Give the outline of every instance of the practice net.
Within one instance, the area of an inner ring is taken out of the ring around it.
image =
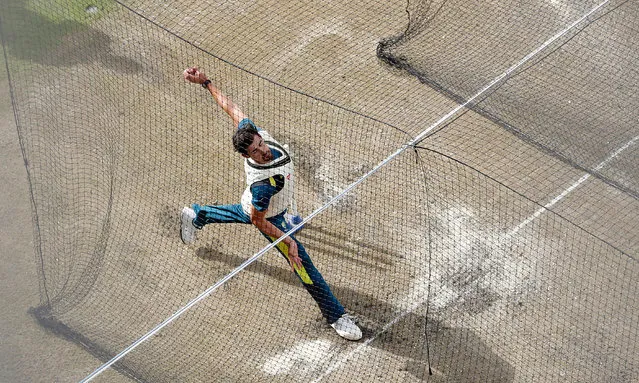
[[[3,50],[18,131],[30,184],[41,302],[32,312],[42,325],[80,344],[105,363],[270,244],[252,224],[206,224],[192,246],[180,240],[180,212],[183,206],[237,204],[246,185],[243,158],[232,150],[233,121],[200,86],[184,82],[181,71],[195,64],[256,123],[284,145],[295,166],[295,204],[302,217],[311,216],[296,236],[346,311],[356,317],[364,336],[357,343],[341,339],[333,330],[282,256],[273,248],[113,365],[123,376],[142,382],[564,382],[639,382],[639,264],[639,114],[639,4],[634,1],[518,1],[302,2],[261,0],[249,2],[73,1],[4,0],[0,14]]]

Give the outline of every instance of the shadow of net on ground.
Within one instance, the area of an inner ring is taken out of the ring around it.
[[[388,302],[367,294],[334,284],[331,288],[344,305],[359,318],[365,340],[371,340],[369,346],[405,359],[405,371],[416,378],[427,382],[485,382],[506,383],[514,381],[514,367],[498,355],[472,330],[464,328],[448,327],[441,322],[414,312],[404,315],[398,314],[401,310]],[[273,266],[260,259],[247,267],[245,271],[272,278],[295,287],[303,288],[286,266]],[[233,267],[241,264],[245,259],[236,255],[226,254],[211,246],[202,246],[195,251],[196,256],[206,261],[223,263]],[[401,318],[384,332],[383,326],[393,321],[397,317]],[[430,359],[433,375],[428,375],[428,352],[430,352]],[[318,311],[318,322],[322,322]],[[429,333],[427,342],[425,330]],[[225,285],[227,289],[233,288]]]

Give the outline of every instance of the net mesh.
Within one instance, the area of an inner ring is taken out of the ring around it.
[[[329,204],[294,235],[330,287],[308,295],[303,272],[295,272],[274,248],[113,366],[136,381],[283,381],[339,382],[404,381],[492,382],[557,381],[631,382],[639,378],[637,279],[639,275],[637,124],[637,3],[632,1],[571,3],[559,1],[501,2],[422,1],[397,4],[371,1],[323,4],[273,1],[192,3],[147,1],[45,2],[3,1],[0,25],[16,120],[31,188],[41,299],[33,314],[43,325],[82,345],[105,362],[269,244],[237,205],[247,185],[243,158],[232,150],[233,121],[201,87],[183,81],[182,70],[195,64],[257,125],[287,147],[278,154],[293,159],[295,173],[260,169],[255,178],[266,191],[282,187],[273,176],[293,174],[296,210],[304,217]],[[193,246],[182,244],[180,210],[194,203],[211,208]],[[357,318],[364,337],[358,343],[340,339],[326,319],[343,314],[330,295]],[[266,218],[282,232],[288,230],[274,206],[294,199],[286,186],[267,200],[254,188],[252,205],[269,205]],[[460,113],[441,118],[478,94]],[[480,91],[505,72],[493,87]]]
[[[423,82],[433,85],[455,99],[467,100],[479,89],[520,59],[534,51],[558,31],[566,32],[520,70],[510,76],[506,82],[479,103],[473,109],[525,140],[554,155],[575,167],[587,171],[634,197],[639,197],[636,146],[618,160],[607,160],[611,153],[637,139],[636,124],[636,95],[639,74],[633,64],[638,48],[635,36],[637,32],[637,5],[630,1],[606,2],[582,22],[573,23],[601,2],[590,2],[568,5],[561,2],[514,4],[508,2],[472,3],[458,1],[432,2],[416,2],[408,30],[401,38],[389,39],[380,45],[380,56],[390,63],[417,75]],[[509,28],[498,28],[508,23]]]

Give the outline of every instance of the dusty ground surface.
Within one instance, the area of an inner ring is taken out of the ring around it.
[[[433,377],[426,376],[423,350],[424,300],[429,268],[425,258],[429,237],[421,228],[423,204],[413,197],[423,192],[423,184],[413,181],[422,170],[409,152],[345,200],[316,219],[299,236],[343,303],[360,317],[366,340],[353,344],[337,339],[277,255],[272,252],[133,354],[128,361],[153,381],[361,381],[503,382],[554,381],[637,382],[637,265],[625,256],[549,212],[537,213],[539,206],[469,170],[435,156],[424,155],[432,182],[431,320]],[[235,203],[243,184],[241,164],[226,144],[231,126],[200,89],[180,82],[179,73],[186,65],[199,64],[257,121],[298,152],[299,208],[306,215],[405,142],[407,136],[392,127],[293,93],[232,68],[146,24],[122,9],[117,16],[94,23],[93,37],[111,36],[107,54],[98,44],[90,61],[75,61],[72,47],[38,63],[51,75],[44,83],[64,95],[83,87],[101,90],[75,102],[85,106],[106,105],[90,119],[75,114],[66,99],[47,100],[43,110],[56,111],[52,123],[76,115],[78,125],[59,125],[68,136],[42,132],[41,137],[59,143],[61,150],[39,169],[41,175],[53,171],[59,183],[44,184],[42,191],[58,190],[58,195],[43,201],[53,224],[43,226],[43,241],[60,246],[44,248],[47,254],[77,253],[78,257],[49,261],[51,295],[65,293],[64,277],[78,278],[82,303],[61,300],[58,318],[75,330],[116,353],[265,245],[250,227],[208,227],[194,247],[184,247],[177,237],[177,209],[190,201]],[[386,68],[374,58],[377,41],[401,32],[405,26],[404,1],[375,7],[359,4],[346,8],[330,1],[321,7],[308,5],[295,13],[271,12],[267,21],[243,28],[244,19],[258,20],[269,9],[287,10],[278,2],[221,2],[223,13],[195,12],[188,5],[148,3],[140,11],[188,40],[244,68],[289,86],[389,123],[415,135],[455,107],[454,103],[407,75]],[[26,311],[39,303],[36,257],[34,253],[28,187],[4,77],[2,99],[2,212],[11,219],[2,231],[2,340],[0,381],[78,381],[100,364],[81,348],[42,329]],[[427,145],[470,165],[535,201],[546,204],[575,183],[582,174],[524,144],[480,116],[468,113],[428,141]],[[637,227],[637,205],[597,181],[589,180],[552,207],[627,253],[636,255],[638,243],[628,230]],[[111,179],[115,180],[109,230],[118,234],[99,247]],[[92,273],[91,245],[102,250],[100,277],[88,284],[79,276]],[[79,170],[69,178],[61,169],[70,157]],[[128,381],[125,377],[110,370],[99,381]],[[87,150],[66,137],[81,137],[95,144]],[[83,234],[88,245],[68,236],[67,227]],[[210,175],[229,172],[226,186]],[[90,71],[93,76],[76,78],[71,70]],[[117,29],[118,19],[140,29]],[[79,179],[94,187],[74,188],[72,181]],[[84,172],[82,164],[91,164],[99,173]],[[92,133],[108,126],[111,137]],[[81,209],[69,201],[89,201]],[[35,121],[44,121],[34,105]],[[615,225],[601,225],[600,216]],[[228,243],[224,238],[249,238]],[[99,128],[86,129],[87,120]],[[410,244],[398,250],[397,241]],[[69,240],[52,241],[61,234]]]
[[[29,188],[10,101],[6,71],[2,71],[0,82],[0,137],[2,157],[0,171],[0,209],[2,216],[11,218],[0,232],[0,301],[3,308],[0,312],[0,382],[71,382],[81,380],[92,366],[97,367],[98,362],[79,345],[56,336],[39,325],[27,311],[39,305],[40,301],[37,273],[37,264],[34,253],[33,234]],[[119,382],[127,381],[118,374],[111,372],[105,381]],[[4,69],[4,57],[1,63]]]

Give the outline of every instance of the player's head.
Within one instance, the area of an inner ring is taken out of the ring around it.
[[[252,159],[259,164],[264,164],[270,162],[273,158],[270,148],[267,146],[263,139],[259,134],[255,126],[251,124],[248,124],[235,132],[233,136],[233,144],[236,151],[240,153],[243,157]]]

